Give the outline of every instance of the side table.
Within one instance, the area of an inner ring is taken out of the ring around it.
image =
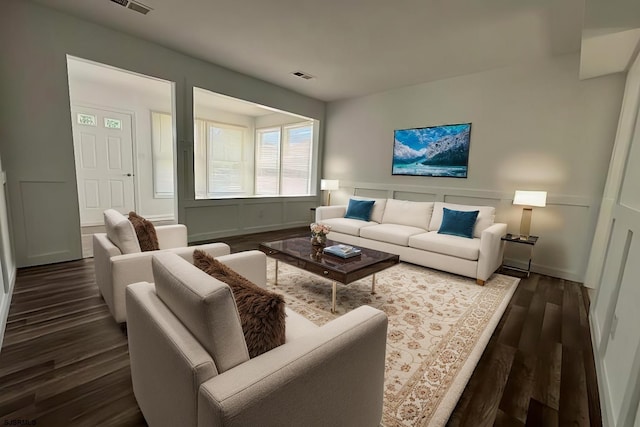
[[[521,267],[510,266],[503,263],[501,267],[504,269],[508,269],[522,272],[526,273],[529,278],[531,270],[531,265],[534,247],[539,237],[535,236],[521,237],[520,235],[508,234],[500,239],[508,243],[519,244],[523,244],[528,245],[530,250],[529,253],[528,265],[527,269],[519,268]]]

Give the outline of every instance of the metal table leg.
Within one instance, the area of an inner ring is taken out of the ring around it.
[[[333,281],[332,284],[332,303],[331,312],[334,313],[336,312],[336,298],[337,286],[337,282]]]
[[[376,294],[375,289],[375,281],[376,279],[375,272],[372,276],[372,283],[371,294],[374,295]]]

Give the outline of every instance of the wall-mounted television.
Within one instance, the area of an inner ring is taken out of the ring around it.
[[[471,123],[463,123],[417,128],[394,130],[394,145],[392,171],[392,175],[402,175],[421,176],[466,178],[468,169]]]

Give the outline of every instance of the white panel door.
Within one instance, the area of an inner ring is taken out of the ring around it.
[[[75,106],[72,108],[73,124],[73,133],[81,224],[83,226],[103,224],[103,211],[109,208],[115,209],[125,214],[135,209],[132,128],[132,120],[130,115],[101,109]]]

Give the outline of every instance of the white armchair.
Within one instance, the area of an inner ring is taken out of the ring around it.
[[[181,224],[162,226],[155,227],[160,250],[141,252],[133,226],[127,218],[116,210],[110,209],[103,213],[107,233],[96,233],[93,237],[93,242],[95,277],[99,290],[116,322],[121,323],[126,322],[125,297],[126,286],[132,283],[143,281],[153,281],[151,262],[153,254],[161,252],[173,252],[192,262],[193,250],[200,249],[215,257],[230,254],[230,247],[223,243],[214,243],[188,247],[187,228]]]
[[[133,388],[136,399],[149,426],[339,426],[379,426],[382,415],[387,319],[383,312],[368,306],[362,306],[320,327],[287,308],[285,343],[254,358],[249,358],[234,298],[228,286],[172,254],[157,254],[153,260],[154,283],[137,283],[127,287],[126,300],[128,319],[128,336]],[[244,276],[254,275],[258,279],[255,284],[262,285],[266,282],[266,256],[258,250],[218,258]]]

